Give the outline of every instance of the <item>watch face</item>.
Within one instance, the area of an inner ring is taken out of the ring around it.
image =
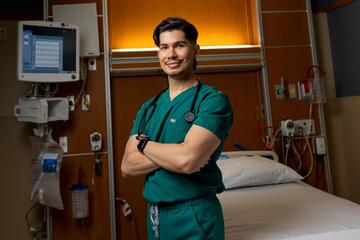
[[[193,112],[186,112],[185,114],[184,112],[184,117],[186,122],[191,123],[194,121],[195,117],[195,116]]]

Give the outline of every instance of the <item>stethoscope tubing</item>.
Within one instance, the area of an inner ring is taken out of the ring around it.
[[[168,88],[166,88],[157,94],[149,105],[145,109],[140,121],[138,131],[138,136],[139,136],[144,133],[146,127],[148,123],[152,117],[157,106],[157,102],[160,97]],[[198,81],[197,87],[191,106],[190,111],[188,111],[184,113],[184,120],[190,124],[195,120],[194,108],[201,88],[201,84],[200,80],[196,80]],[[147,113],[152,106],[153,108],[148,119],[146,119]]]

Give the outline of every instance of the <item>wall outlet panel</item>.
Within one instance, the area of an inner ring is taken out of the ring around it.
[[[316,154],[319,155],[325,155],[326,153],[326,146],[324,137],[319,137],[315,138]]]
[[[59,138],[59,144],[63,150],[64,153],[67,153],[68,151],[68,141],[66,136],[62,136],[60,137]]]
[[[284,88],[282,84],[278,84],[276,85],[275,86],[275,98],[278,99],[284,99],[285,97],[285,92]]]
[[[306,136],[304,135],[310,136],[315,135],[315,129],[314,120],[312,119],[303,119],[301,120],[296,120],[294,121],[295,127],[295,131],[294,136]],[[305,134],[303,133],[305,132]]]
[[[281,122],[281,133],[283,137],[290,137],[294,136],[295,128],[294,122],[291,120],[284,120],[282,121]]]
[[[290,99],[298,98],[297,97],[297,89],[296,84],[288,84],[288,94]]]
[[[90,96],[91,95],[87,94],[83,96],[82,97],[82,110],[85,111],[89,111],[90,109]]]
[[[74,96],[67,96],[67,98],[69,105],[69,109],[70,111],[74,111],[75,109],[75,103]]]
[[[312,90],[312,88],[307,84],[309,83],[298,82],[298,87],[299,99],[300,101],[305,100],[312,100],[313,95]]]

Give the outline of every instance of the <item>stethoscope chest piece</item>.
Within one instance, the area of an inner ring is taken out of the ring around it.
[[[193,112],[189,111],[184,113],[184,118],[186,122],[191,123],[195,120],[195,114]]]

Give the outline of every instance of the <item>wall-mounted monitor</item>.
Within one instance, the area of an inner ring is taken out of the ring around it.
[[[20,21],[18,27],[18,63],[17,70],[18,80],[22,81],[35,82],[52,83],[76,81],[79,80],[80,67],[79,44],[80,42],[79,27],[56,22],[40,21]]]

